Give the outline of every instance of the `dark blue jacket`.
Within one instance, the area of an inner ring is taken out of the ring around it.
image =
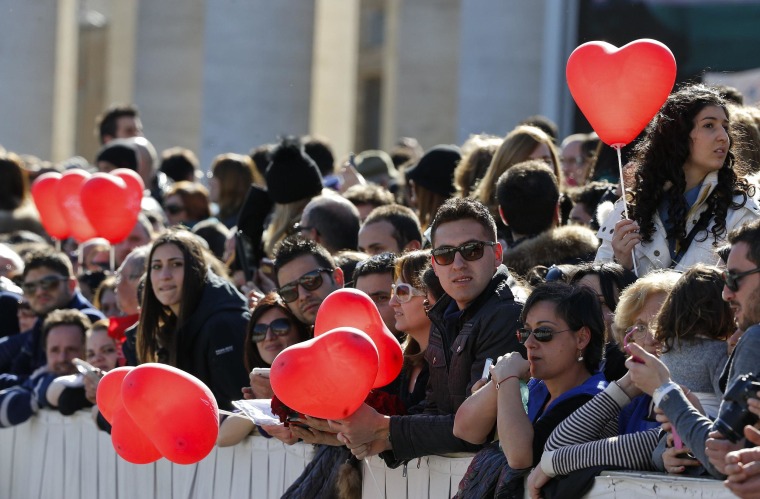
[[[45,317],[39,317],[33,328],[20,334],[0,338],[0,373],[17,375],[19,384],[25,380],[38,368],[46,365],[46,357],[42,336],[42,325]],[[77,290],[65,308],[81,310],[92,322],[106,318]]]

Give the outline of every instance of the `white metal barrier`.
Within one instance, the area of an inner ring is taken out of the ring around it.
[[[41,411],[35,418],[20,426],[0,430],[0,499],[72,498],[76,499],[225,498],[278,498],[301,473],[314,454],[312,445],[298,444],[287,447],[277,440],[254,436],[233,447],[218,448],[202,461],[193,465],[176,465],[164,459],[150,465],[133,465],[119,458],[113,449],[109,435],[97,430],[88,412],[84,411],[68,417],[49,411]],[[402,476],[403,469],[388,470],[379,458],[373,457],[364,465],[363,499],[435,499],[452,497],[468,466],[471,457],[453,458],[430,456],[409,462],[406,478]],[[712,498],[733,497],[720,481],[630,472],[611,472],[598,476],[587,498],[626,498],[657,497],[680,498]]]

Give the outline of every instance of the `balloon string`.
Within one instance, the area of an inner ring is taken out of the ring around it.
[[[624,179],[623,170],[621,150],[621,144],[616,144],[612,147],[614,147],[617,152],[617,156],[619,168],[620,182],[621,192],[625,218],[629,219]],[[632,253],[632,257],[633,267],[634,273],[638,276],[637,264],[636,260],[635,251],[635,247],[633,247],[631,251]]]
[[[371,468],[368,457],[364,457],[364,461],[372,479],[377,489],[378,495],[381,498],[385,496],[382,491]]]
[[[110,269],[112,273],[115,272],[115,249],[114,245],[110,245]]]
[[[61,252],[61,244],[62,244],[60,239],[55,239],[55,247],[57,252]]]

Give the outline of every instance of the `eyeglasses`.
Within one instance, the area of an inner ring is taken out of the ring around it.
[[[68,278],[52,275],[44,277],[37,281],[24,282],[21,286],[25,294],[34,294],[39,286],[44,291],[51,291],[58,287],[59,283],[62,281],[67,281]]]
[[[323,279],[320,273],[325,272],[332,275],[333,269],[318,268],[303,275],[299,278],[282,286],[277,291],[285,303],[290,303],[298,299],[298,284],[308,291],[314,291],[323,285]]]
[[[167,204],[164,208],[167,213],[171,215],[176,215],[185,211],[185,209],[183,206],[171,204]]]
[[[439,265],[449,265],[453,263],[456,253],[459,252],[466,261],[476,261],[483,257],[485,245],[494,246],[498,243],[489,241],[471,241],[456,247],[447,246],[434,249],[431,253],[435,261]]]
[[[291,322],[288,318],[278,318],[268,324],[264,323],[259,323],[254,325],[252,331],[251,340],[256,343],[262,342],[266,339],[267,333],[270,329],[274,335],[280,337],[285,336],[290,332]]]
[[[730,271],[724,271],[722,275],[723,280],[727,288],[733,292],[737,292],[739,289],[739,280],[744,277],[752,274],[760,272],[760,267],[759,267],[746,271],[747,272],[734,273]]]
[[[629,327],[625,330],[625,337],[628,338],[627,341],[641,344],[649,336],[654,336],[650,329],[649,325],[645,324],[636,324]]]
[[[559,158],[561,162],[564,163],[575,165],[579,166],[583,164],[585,160],[582,156],[568,157],[563,156]]]
[[[525,343],[531,334],[532,334],[537,341],[542,342],[547,342],[551,341],[554,335],[564,332],[573,330],[571,329],[567,329],[558,331],[554,331],[550,328],[546,326],[542,326],[532,330],[527,328],[519,328],[517,331],[517,338],[520,343]]]
[[[410,301],[413,296],[425,296],[427,294],[415,288],[410,284],[406,283],[401,283],[395,284],[395,282],[392,286],[392,292],[391,296],[395,296],[399,303],[406,303]]]
[[[118,271],[116,271],[114,275],[115,275],[115,283],[116,285],[120,284],[125,277],[126,277],[127,280],[137,280],[142,277],[143,274],[129,274],[125,275]]]

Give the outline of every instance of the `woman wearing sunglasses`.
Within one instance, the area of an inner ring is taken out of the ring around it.
[[[506,493],[508,497],[522,497],[523,476],[540,461],[545,442],[556,425],[607,386],[603,374],[598,371],[604,348],[604,324],[600,304],[594,292],[585,287],[575,287],[558,281],[537,286],[526,301],[521,317],[524,326],[518,330],[518,339],[527,349],[527,360],[515,352],[501,357],[491,369],[491,380],[462,404],[456,415],[453,434],[471,443],[482,444],[497,432],[498,442],[488,445],[476,455],[460,485],[459,497],[487,497]],[[529,397],[526,414],[521,395],[521,381],[528,381]]]
[[[166,231],[153,242],[148,258],[148,276],[146,280],[136,340],[136,349],[140,363],[160,362],[169,364],[196,376],[208,386],[222,409],[230,409],[232,400],[240,399],[240,387],[248,384],[248,378],[243,361],[243,348],[245,329],[250,316],[245,299],[230,282],[211,272],[198,237],[185,229],[173,228]]]
[[[656,419],[652,398],[634,387],[630,374],[626,374],[560,423],[548,439],[539,465],[530,474],[527,485],[532,498],[541,497],[541,489],[553,476],[566,475],[574,471],[597,466],[617,467],[638,470],[660,470],[664,467],[670,472],[682,472],[685,466],[695,466],[699,462],[680,456],[689,450],[670,449],[663,456],[664,463],[656,464],[651,455],[666,435]],[[652,355],[660,355],[661,345],[655,334],[658,315],[682,274],[669,270],[653,271],[635,282],[621,292],[612,329],[615,340],[620,345],[635,343]],[[691,393],[689,399],[698,404],[697,398]],[[556,493],[562,495],[562,490],[557,488]]]
[[[250,373],[250,386],[242,389],[244,397],[248,399],[271,399],[273,394],[268,374],[253,374],[253,368],[269,368],[277,355],[286,348],[292,345],[309,339],[309,332],[302,322],[297,320],[277,292],[270,292],[257,302],[256,306],[251,313],[251,317],[246,332],[244,347],[244,357],[246,368]],[[256,426],[250,419],[241,417],[228,417],[221,423],[217,444],[222,447],[236,445],[252,432]]]
[[[428,366],[424,359],[425,351],[428,344],[431,322],[427,315],[427,309],[434,304],[437,298],[425,285],[421,276],[429,266],[430,258],[430,251],[414,251],[405,254],[397,259],[394,272],[395,277],[390,304],[394,311],[397,330],[406,333],[406,338],[402,346],[404,353],[404,365],[400,375],[399,396],[410,414],[417,413],[412,407],[424,399],[429,375]]]
[[[738,175],[742,173],[734,154],[735,132],[731,127],[726,103],[715,89],[697,84],[686,86],[672,94],[652,121],[640,143],[636,146],[633,172],[632,199],[629,206],[630,219],[624,219],[623,203],[619,201],[597,234],[603,240],[596,257],[597,262],[614,260],[632,271],[635,262],[640,276],[656,268],[672,268],[686,270],[696,263],[717,264],[716,248],[725,242],[728,232],[759,216],[760,210],[754,196],[756,190]]]

